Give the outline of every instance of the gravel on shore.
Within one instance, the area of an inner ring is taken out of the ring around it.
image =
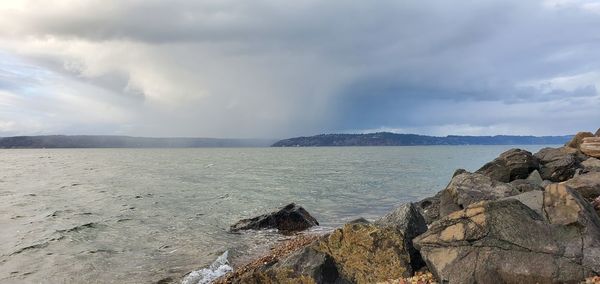
[[[280,243],[274,245],[268,253],[255,259],[250,262],[235,268],[233,272],[225,275],[214,282],[216,284],[221,284],[230,283],[241,275],[249,271],[251,271],[265,264],[273,263],[286,256],[308,245],[318,239],[323,234],[301,234],[291,239],[284,240]]]

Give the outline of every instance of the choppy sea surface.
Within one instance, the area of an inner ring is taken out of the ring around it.
[[[507,149],[516,147],[536,151],[544,146],[441,146],[297,148],[233,148],[159,149],[52,149],[0,150],[0,283],[134,283],[179,282],[186,273],[207,266],[226,251],[240,261],[281,238],[272,232],[227,233],[228,227],[240,219],[264,213],[293,201],[303,206],[323,225],[316,230],[327,230],[359,217],[373,219],[401,203],[418,200],[434,194],[445,187],[456,168],[475,170]]]

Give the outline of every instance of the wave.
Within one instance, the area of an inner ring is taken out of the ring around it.
[[[230,265],[228,258],[228,251],[225,251],[222,255],[217,258],[209,267],[194,271],[190,273],[183,279],[182,284],[208,284],[220,277],[234,270]]]

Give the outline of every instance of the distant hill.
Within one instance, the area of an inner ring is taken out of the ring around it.
[[[122,136],[107,136],[85,135],[70,136],[62,135],[50,135],[48,136],[20,136],[0,138],[0,148],[100,148],[185,148],[190,147],[194,148],[199,147],[266,147],[272,144],[276,140],[262,139],[227,139],[205,138],[153,138]]]
[[[488,136],[453,136],[440,137],[410,134],[398,134],[386,132],[378,132],[380,133],[360,134],[324,134],[307,137],[299,137],[281,140],[273,144],[272,147],[303,147],[326,146],[399,146],[422,145],[522,145],[545,144],[563,144],[569,141],[573,135],[561,136],[512,136],[508,135]]]

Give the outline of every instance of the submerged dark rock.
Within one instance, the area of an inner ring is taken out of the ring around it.
[[[319,225],[318,221],[305,210],[304,208],[293,203],[292,202],[279,210],[252,218],[240,220],[235,224],[231,226],[230,230],[234,232],[241,230],[247,230],[276,229],[283,233],[291,233],[304,230],[310,228],[310,227]]]

